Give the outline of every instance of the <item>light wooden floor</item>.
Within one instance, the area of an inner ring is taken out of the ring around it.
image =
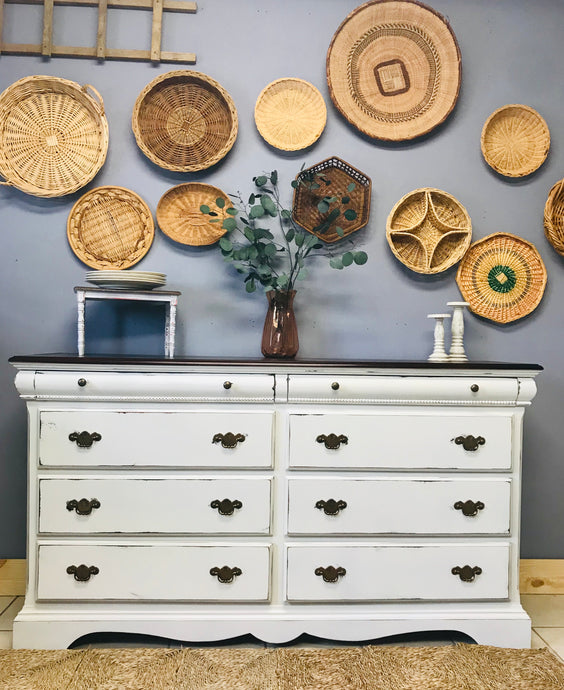
[[[532,641],[532,648],[547,647],[564,662],[564,595],[530,594],[522,596],[523,606],[531,617],[533,626]],[[12,634],[13,620],[23,604],[23,597],[0,596],[0,649],[10,649],[12,645]],[[396,638],[389,644],[412,645],[429,645],[452,644],[458,640],[440,637],[430,638],[411,636],[405,640]],[[129,641],[124,638],[117,641],[85,645],[90,647],[105,646],[123,647],[128,646],[182,646],[178,643],[172,644],[165,642],[151,642],[151,640],[135,641]],[[327,646],[328,643],[304,641],[300,646]],[[243,646],[249,646],[249,643],[242,643]]]

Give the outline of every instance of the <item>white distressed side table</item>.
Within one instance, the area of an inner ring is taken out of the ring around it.
[[[165,318],[164,343],[164,355],[168,358],[174,357],[176,321],[176,316],[178,297],[181,293],[177,291],[135,290],[109,289],[85,287],[74,287],[77,297],[78,319],[77,323],[78,337],[78,356],[82,357],[85,353],[85,310],[86,300],[112,300],[158,302],[164,303],[166,307]]]

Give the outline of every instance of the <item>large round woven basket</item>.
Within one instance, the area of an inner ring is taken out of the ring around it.
[[[232,148],[238,132],[238,118],[236,108],[230,95],[219,83],[203,73],[187,70],[166,72],[152,81],[142,90],[135,103],[132,118],[132,128],[139,147],[148,158],[158,166],[172,171],[191,172],[203,170],[219,162]]]
[[[317,88],[308,82],[298,78],[283,78],[275,81],[266,86],[259,95],[255,107],[255,123],[260,134],[270,145],[281,150],[294,151],[303,149],[313,144],[320,136],[326,124],[327,112],[323,97]]]
[[[226,232],[222,227],[222,222],[227,216],[227,209],[233,206],[227,195],[220,189],[208,184],[193,182],[175,186],[166,192],[161,198],[158,204],[156,214],[158,226],[169,237],[175,241],[183,244],[195,246],[209,245],[218,241]],[[212,217],[199,210],[202,205],[208,206],[216,215]],[[223,208],[217,207],[216,199],[222,199],[224,203]]]
[[[530,174],[539,168],[547,157],[550,145],[550,134],[547,124],[540,114],[528,105],[511,104],[502,107],[493,112],[486,121],[483,127],[481,135],[481,150],[486,161],[496,172],[509,177],[522,177]]]
[[[450,194],[439,189],[423,188],[412,191],[401,198],[393,208],[388,217],[386,227],[386,234],[389,246],[396,257],[410,269],[423,274],[435,274],[443,271],[457,263],[464,255],[470,245],[472,229],[470,216],[462,204]]]
[[[546,237],[555,250],[562,256],[564,256],[564,178],[553,186],[550,191],[544,209],[544,229]]]
[[[447,118],[457,102],[461,78],[461,56],[455,36],[446,19],[433,9],[415,0],[372,0],[357,8],[347,16],[334,35],[328,50],[326,68],[330,95],[336,107],[351,124],[370,137],[394,141],[409,140],[429,132]]]
[[[488,236],[472,244],[459,266],[456,279],[464,300],[468,302],[471,310],[482,317],[501,323],[508,323],[526,316],[537,307],[543,296],[547,280],[547,274],[543,261],[533,244],[515,235],[499,232]]]
[[[2,183],[14,186],[26,193],[40,197],[57,197],[75,192],[92,180],[105,162],[108,146],[108,127],[101,96],[92,86],[79,84],[62,78],[36,75],[21,79],[10,86],[0,95],[0,173],[7,181]]]
[[[95,269],[126,269],[140,261],[150,249],[154,236],[154,223],[149,207],[135,192],[124,188],[113,186],[102,186],[89,191],[78,200],[70,211],[67,222],[67,237],[72,250],[83,263]]]

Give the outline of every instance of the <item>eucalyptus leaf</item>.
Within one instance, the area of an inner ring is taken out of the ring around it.
[[[292,215],[290,211],[286,209],[282,209],[281,213],[279,214],[285,219],[291,219]]]
[[[256,177],[255,184],[257,187],[261,187],[267,183],[268,179],[265,175],[263,175]]]
[[[342,238],[345,234],[343,228],[339,227],[336,227],[335,230],[338,236]]]
[[[271,243],[264,245],[264,251],[266,255],[271,257],[275,255],[277,251],[276,246],[275,244]]]
[[[219,240],[219,246],[224,250],[229,252],[232,251],[233,247],[232,243],[229,239],[225,237],[221,237]]]
[[[341,203],[346,205],[346,204],[350,203],[350,197],[348,196],[343,196],[341,199]]]
[[[352,252],[346,252],[341,258],[343,266],[349,266],[353,263],[354,259]]]
[[[208,205],[202,204],[200,207],[200,211],[205,214],[209,214],[211,209],[210,208]]]
[[[332,268],[340,270],[343,269],[343,264],[340,257],[335,257],[330,259],[329,263]]]
[[[218,208],[223,209],[225,206],[225,201],[223,198],[219,197],[220,198],[217,198],[215,202]]]
[[[358,265],[363,265],[367,263],[368,259],[368,255],[363,251],[356,251],[358,252],[354,252],[354,263]]]
[[[352,209],[348,209],[344,211],[344,216],[347,220],[351,221],[356,219],[357,217],[357,212]]]
[[[222,223],[222,228],[228,231],[232,231],[236,229],[237,227],[237,222],[234,218],[230,217],[229,218],[225,218]]]
[[[274,170],[273,172],[272,170],[270,177],[270,181],[272,185],[276,186],[278,181],[278,174],[276,170]]]
[[[356,187],[356,184],[353,182],[351,182],[347,187],[347,192],[351,193]]]
[[[256,287],[255,280],[253,279],[246,283],[246,291],[247,293],[251,293],[256,291]]]
[[[317,204],[317,208],[319,212],[323,214],[328,212],[329,210],[329,205],[326,200],[322,200]]]
[[[295,235],[294,240],[295,243],[297,247],[301,247],[303,244],[305,239],[304,234],[300,233],[299,233]]]
[[[249,214],[251,218],[258,218],[264,216],[265,212],[265,211],[262,205],[255,205],[251,207],[250,212]]]
[[[285,237],[286,237],[287,242],[292,242],[295,236],[295,232],[293,228],[290,228],[286,233]]]
[[[233,207],[230,207],[226,209],[226,213],[232,216],[236,216],[238,214],[238,210]]]
[[[245,236],[251,243],[255,241],[255,236],[254,231],[252,228],[249,227],[245,228],[244,233]]]

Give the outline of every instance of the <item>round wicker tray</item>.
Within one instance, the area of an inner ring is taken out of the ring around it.
[[[457,102],[461,78],[461,60],[459,48],[453,32],[445,18],[428,6],[413,0],[373,0],[360,6],[347,16],[334,35],[327,54],[326,68],[330,95],[336,107],[351,124],[370,137],[394,141],[409,140],[429,132],[447,118]]]
[[[550,191],[544,209],[544,229],[546,237],[555,250],[562,256],[564,256],[564,178],[553,186]]]
[[[0,94],[0,173],[7,181],[2,183],[13,186],[28,194],[40,197],[57,197],[75,192],[92,180],[105,162],[108,145],[108,127],[101,96],[92,86],[79,84],[62,78],[36,75],[18,80]],[[88,89],[94,93],[94,98],[88,93]]]
[[[134,106],[132,118],[132,127],[138,145],[145,155],[159,167],[178,172],[191,172],[206,169],[220,161],[231,149],[236,139],[238,128],[238,117],[232,98],[220,84],[205,74],[195,71],[179,70],[165,73],[151,81],[139,95]]]
[[[444,271],[460,260],[470,246],[472,230],[470,216],[462,204],[449,194],[441,190],[430,188],[421,188],[411,192],[398,201],[388,216],[386,228],[386,234],[389,245],[395,256],[409,268],[419,273],[434,274]]]
[[[154,237],[154,225],[152,215],[148,206],[139,196],[130,190],[115,186],[102,186],[89,191],[80,198],[72,208],[67,221],[67,236],[72,250],[83,263],[95,269],[125,269],[137,263],[149,250]]]
[[[530,174],[539,168],[547,157],[550,145],[550,135],[548,127],[541,115],[528,105],[511,104],[502,107],[493,112],[486,121],[483,127],[481,135],[481,150],[486,161],[496,172],[509,177],[521,177]]]
[[[158,204],[156,214],[158,226],[169,237],[175,241],[183,244],[195,246],[209,245],[218,241],[226,232],[222,227],[222,222],[227,215],[226,211],[233,206],[227,195],[220,189],[208,184],[194,182],[177,185],[166,192],[161,198]],[[200,209],[201,205],[207,205],[218,215],[213,218],[219,222],[210,223],[210,216],[202,213]],[[226,203],[223,209],[216,207],[216,201],[219,197]]]
[[[330,243],[336,242],[364,227],[368,223],[370,211],[371,193],[371,181],[369,177],[339,158],[334,156],[300,172],[295,180],[302,181],[312,178],[315,182],[319,174],[325,182],[319,190],[313,190],[301,184],[294,189],[292,214],[294,219],[299,225],[325,242]],[[323,232],[316,231],[326,216],[319,211],[318,204],[326,194],[340,198],[348,196],[350,200],[342,209],[343,213],[335,224]],[[356,212],[356,217],[352,220],[347,220],[344,216],[344,210],[350,208]],[[336,231],[337,226],[341,227],[343,234],[339,235]],[[349,192],[348,187],[352,182],[356,186]]]
[[[496,322],[506,323],[522,318],[534,310],[540,302],[544,293],[547,279],[546,269],[540,256],[533,244],[515,235],[499,232],[473,243],[459,266],[456,278],[460,291],[474,313]]]
[[[266,86],[260,94],[255,105],[255,122],[260,135],[273,147],[287,151],[301,150],[313,144],[321,135],[326,124],[327,112],[323,97],[316,87],[304,80],[295,78],[284,78],[275,81]]]

